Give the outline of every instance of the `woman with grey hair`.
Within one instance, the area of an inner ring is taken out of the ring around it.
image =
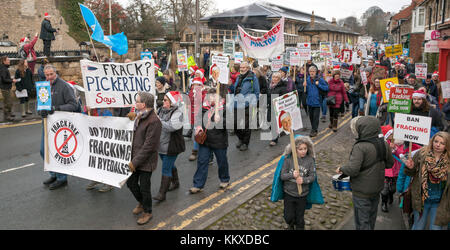
[[[269,96],[268,105],[267,119],[272,125],[272,134],[274,139],[270,142],[270,146],[274,146],[277,145],[278,141],[278,132],[276,126],[277,126],[276,119],[271,120],[272,114],[274,118],[275,116],[276,118],[275,113],[273,109],[272,108],[272,103],[273,99],[288,93],[287,86],[287,82],[286,82],[282,80],[282,76],[280,72],[274,72],[272,76],[272,80],[269,86],[268,91]]]

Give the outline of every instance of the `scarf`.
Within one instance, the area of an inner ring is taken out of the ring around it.
[[[147,110],[146,110],[139,112],[139,110],[134,124],[134,129],[133,129],[135,132],[137,128],[141,119],[144,119],[149,116],[149,114],[154,110],[153,109]]]
[[[440,160],[436,162],[436,159],[431,151],[425,156],[424,165],[421,169],[421,173],[422,181],[421,185],[422,189],[422,206],[425,200],[429,197],[428,192],[428,179],[432,184],[437,184],[443,181],[447,181],[447,172],[449,161],[444,155]]]

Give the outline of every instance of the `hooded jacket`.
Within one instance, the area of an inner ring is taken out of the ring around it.
[[[393,166],[394,162],[389,145],[385,141],[386,149],[386,162],[380,161],[368,169],[369,164],[374,163],[377,158],[377,152],[375,147],[372,143],[366,142],[360,142],[354,144],[350,157],[349,162],[340,168],[341,172],[350,177],[353,195],[362,198],[372,198],[378,196],[383,188],[384,184],[385,168],[390,168]],[[378,138],[382,132],[377,118],[368,116],[354,118],[351,122],[351,128],[354,135],[357,136],[357,140],[369,139],[374,138]],[[362,167],[368,168],[361,171]]]

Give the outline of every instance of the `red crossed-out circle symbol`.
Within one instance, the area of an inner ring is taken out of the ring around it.
[[[73,131],[68,128],[61,128],[55,133],[54,140],[54,144],[58,154],[59,154],[63,157],[65,157],[67,158],[73,155],[77,149],[78,144],[77,139]],[[75,146],[72,151],[67,154],[63,153],[62,150],[63,147],[68,144],[68,142],[72,140],[72,137],[75,141]],[[64,141],[61,145],[58,146],[57,141],[58,135],[64,130],[69,132],[69,136]]]

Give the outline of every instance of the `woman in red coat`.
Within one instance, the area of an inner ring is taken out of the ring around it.
[[[341,74],[339,70],[335,70],[332,74],[332,79],[329,80],[328,85],[329,83],[329,88],[328,97],[333,96],[335,96],[335,105],[329,105],[330,115],[330,123],[329,128],[334,130],[332,131],[337,132],[338,116],[340,108],[340,107],[343,101],[349,102],[347,94],[345,88],[344,83],[340,78]]]
[[[38,34],[37,32],[33,40],[31,41],[26,37],[22,38],[20,42],[24,48],[26,54],[28,58],[31,52],[31,60],[28,60],[28,65],[31,70],[31,71],[34,75],[34,70],[36,62],[37,57],[35,52],[34,47],[38,39]]]

